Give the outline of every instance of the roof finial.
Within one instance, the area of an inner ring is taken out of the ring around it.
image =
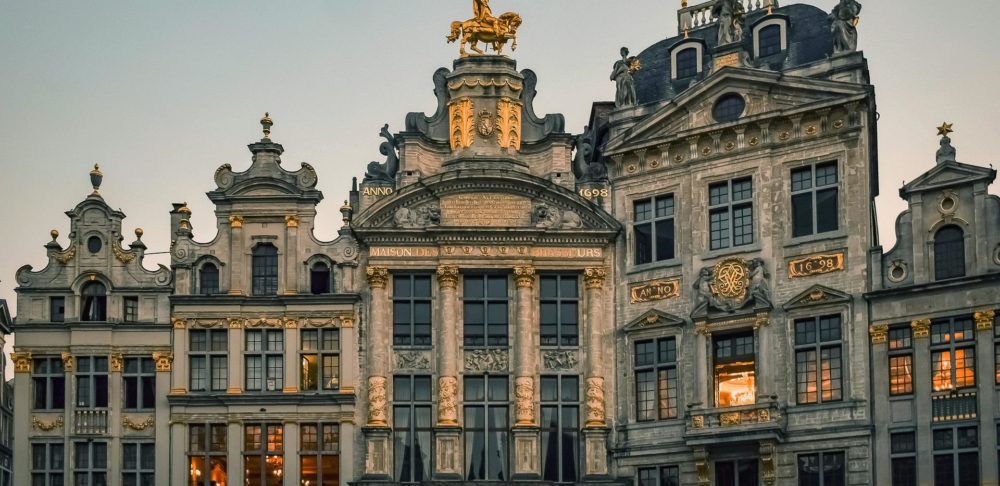
[[[270,128],[273,126],[273,120],[269,117],[269,112],[265,112],[265,115],[261,118],[260,123],[262,125],[264,138],[266,140],[270,140],[269,136],[271,132]]]
[[[688,4],[687,0],[681,0],[681,6],[682,8],[686,8],[688,5]]]
[[[936,155],[936,162],[939,164],[950,161],[955,162],[956,160],[956,149],[951,144],[951,140],[948,135],[954,132],[952,123],[944,123],[939,127],[937,128],[939,137],[941,135],[940,146]]]
[[[942,136],[947,137],[949,134],[954,132],[953,128],[953,123],[948,123],[944,122],[940,127],[937,127],[938,132],[938,136]]]
[[[93,188],[93,193],[89,196],[97,197],[101,197],[99,190],[103,179],[103,175],[99,168],[99,165],[95,163],[93,170],[90,171],[90,178]]]

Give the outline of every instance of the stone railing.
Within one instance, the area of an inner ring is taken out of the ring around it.
[[[93,410],[85,409],[74,411],[74,424],[73,429],[76,434],[83,435],[100,435],[107,434],[109,421],[109,410]]]
[[[694,408],[689,411],[689,420],[687,426],[688,435],[698,435],[704,433],[717,434],[731,428],[733,432],[741,432],[747,429],[758,429],[765,430],[769,429],[784,430],[784,416],[783,409],[774,400],[745,406],[704,409]]]
[[[678,24],[681,32],[698,29],[710,26],[716,22],[717,18],[712,15],[712,9],[717,0],[709,0],[709,1],[681,8],[678,12]],[[778,7],[778,0],[736,0],[743,4],[744,8],[747,13],[765,9]]]
[[[977,396],[975,391],[969,392],[958,392],[946,395],[932,396],[932,421],[937,422],[975,419],[977,416]]]

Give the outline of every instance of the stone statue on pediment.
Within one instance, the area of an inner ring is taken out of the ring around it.
[[[615,62],[610,79],[616,83],[616,88],[615,107],[620,108],[634,106],[636,103],[636,89],[633,77],[633,74],[641,69],[641,62],[634,56],[629,57],[629,49],[623,46],[620,51],[621,59]]]
[[[857,27],[859,20],[859,16],[862,6],[857,0],[840,0],[829,15],[831,22],[831,30],[834,36],[833,43],[834,53],[852,52],[856,51],[858,39]]]
[[[572,211],[564,211],[544,203],[540,203],[535,206],[532,217],[532,221],[537,228],[562,229],[572,229],[582,227],[582,222],[578,214]]]
[[[726,45],[742,41],[746,14],[744,6],[741,0],[717,0],[715,4],[712,8],[712,16],[718,19],[718,46]]]
[[[380,129],[380,136],[386,139],[381,143],[379,149],[381,154],[386,157],[386,161],[380,164],[374,161],[369,163],[364,178],[364,182],[379,182],[391,184],[395,184],[395,176],[398,171],[399,165],[399,160],[397,152],[399,143],[396,137],[389,132],[387,123]]]

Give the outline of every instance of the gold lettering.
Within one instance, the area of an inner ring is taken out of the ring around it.
[[[374,187],[367,187],[363,188],[362,193],[363,196],[376,197],[382,197],[392,195],[394,192],[394,188],[386,186],[376,186]]]
[[[530,219],[532,208],[531,200],[525,197],[510,194],[496,193],[468,193],[449,195],[442,197],[440,206],[441,210],[441,226],[507,227],[518,227],[530,225]]]
[[[792,278],[804,277],[823,274],[837,271],[841,271],[845,269],[845,255],[842,251],[834,254],[813,255],[802,258],[789,261],[789,276]]]
[[[668,299],[680,296],[680,278],[669,279],[657,280],[634,286],[630,288],[631,299],[631,303],[640,303]]]

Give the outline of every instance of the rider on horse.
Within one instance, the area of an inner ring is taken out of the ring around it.
[[[500,28],[498,20],[496,17],[492,16],[492,12],[489,4],[489,0],[473,0],[473,4],[474,18],[484,26],[491,26],[494,32],[499,32]]]

